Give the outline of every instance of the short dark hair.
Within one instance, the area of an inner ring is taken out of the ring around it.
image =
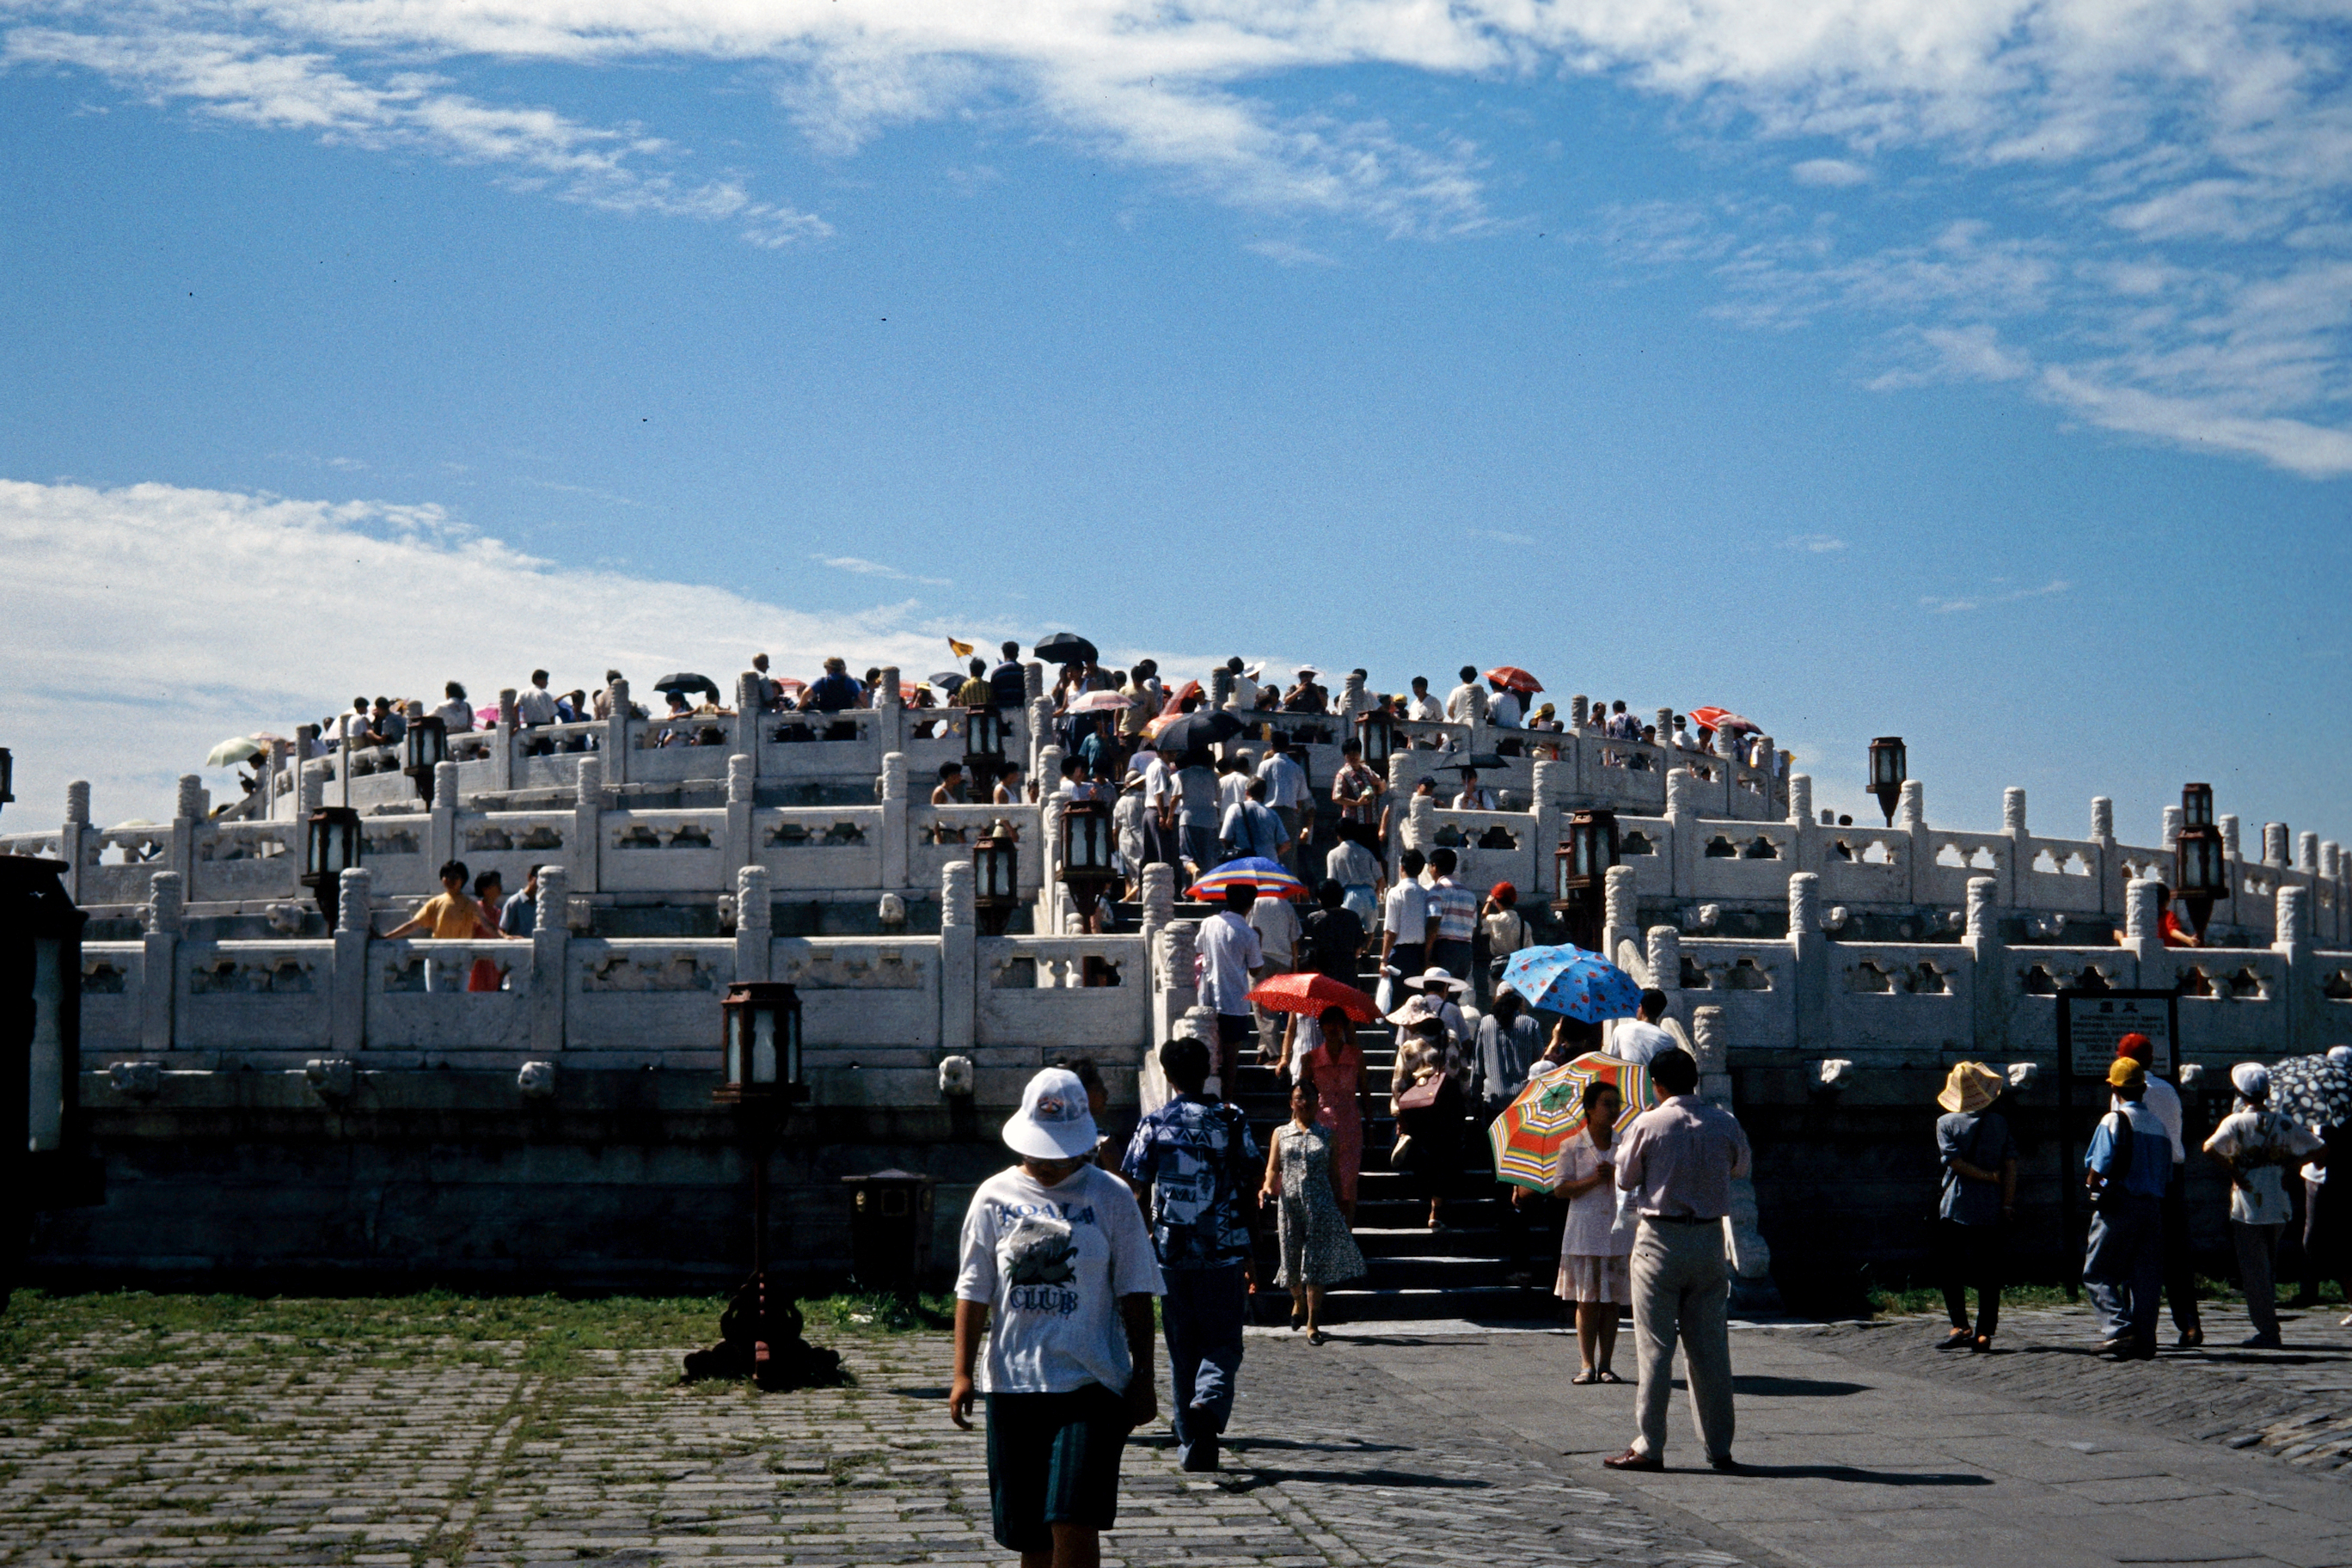
[[[983,678],[986,670],[985,660],[976,657],[968,663],[971,675],[975,678]]]
[[[1596,1077],[1586,1083],[1580,1096],[1580,1110],[1589,1114],[1594,1101],[1603,1093],[1616,1094],[1622,1100],[1622,1092],[1615,1082],[1606,1078]]]
[[[1664,1013],[1669,1000],[1662,990],[1653,987],[1643,989],[1641,994],[1639,1005],[1643,1017],[1654,1020]]]
[[[1172,1087],[1186,1092],[1196,1091],[1204,1084],[1210,1070],[1210,1051],[1204,1042],[1192,1036],[1176,1036],[1161,1046],[1159,1054],[1161,1069]]]
[[[497,868],[489,868],[476,876],[472,883],[473,892],[478,899],[486,895],[489,888],[495,886],[503,887],[503,876]]]
[[[1009,640],[1001,644],[1001,651],[1007,661],[1016,661],[1020,651],[1020,643]]]
[[[1429,857],[1427,864],[1441,876],[1449,875],[1455,869],[1458,862],[1456,855],[1451,847],[1438,847]]]
[[[1343,755],[1360,755],[1361,751],[1361,742],[1350,736],[1342,742],[1340,748]]]
[[[622,681],[624,678],[621,671],[615,669],[608,668],[605,673],[605,681],[608,688],[613,684]]]
[[[1463,666],[1459,671],[1459,678],[1465,682],[1475,682],[1477,678],[1478,673],[1475,666]]]
[[[1255,801],[1264,801],[1267,792],[1266,781],[1261,777],[1253,777],[1245,787],[1245,793],[1248,798]]]
[[[1418,848],[1406,848],[1400,857],[1400,868],[1405,876],[1416,876],[1428,862]]]
[[[464,700],[467,696],[464,687],[458,682],[453,680],[445,685],[445,696],[454,700]]]
[[[1290,738],[1287,732],[1282,729],[1276,728],[1272,731],[1268,743],[1273,751],[1278,752],[1286,752],[1290,743]]]
[[[544,669],[534,669],[531,673],[530,679],[536,684],[543,684],[550,679],[549,672]]]
[[[1493,993],[1489,1005],[1490,1014],[1507,1024],[1515,1018],[1524,1005],[1524,998],[1516,991],[1507,986],[1497,986]]]
[[[949,760],[940,763],[938,767],[938,776],[943,781],[961,774],[963,771],[963,765],[960,761]]]
[[[1224,899],[1227,908],[1239,910],[1246,909],[1253,905],[1260,894],[1256,885],[1250,881],[1241,881],[1229,885],[1225,890]]]
[[[467,880],[470,875],[468,868],[463,861],[453,859],[443,864],[438,870],[438,878],[445,881],[454,877],[461,881]]]
[[[1685,1095],[1696,1089],[1699,1077],[1697,1064],[1689,1053],[1675,1048],[1658,1053],[1649,1064],[1652,1079],[1658,1089],[1668,1096]]]
[[[1415,689],[1422,689],[1427,686],[1427,677],[1416,675],[1411,679],[1410,685]]]
[[[1345,903],[1345,887],[1336,879],[1327,878],[1320,884],[1317,892],[1318,903],[1327,909],[1338,909]]]

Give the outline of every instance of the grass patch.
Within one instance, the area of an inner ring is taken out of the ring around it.
[[[914,1297],[847,1293],[800,1302],[806,1326],[856,1333],[881,1334],[951,1329],[954,1321],[954,1300],[952,1296],[928,1294]]]

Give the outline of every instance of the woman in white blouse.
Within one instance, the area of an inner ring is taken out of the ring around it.
[[[1621,1307],[1632,1304],[1629,1261],[1633,1237],[1632,1227],[1618,1231],[1614,1160],[1615,1125],[1623,1106],[1618,1089],[1603,1079],[1587,1084],[1580,1101],[1585,1125],[1562,1146],[1554,1192],[1570,1203],[1562,1231],[1560,1267],[1554,1294],[1574,1303],[1581,1368],[1571,1381],[1578,1384],[1622,1383],[1611,1369]]]

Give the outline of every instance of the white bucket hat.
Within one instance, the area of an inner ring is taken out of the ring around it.
[[[1025,1157],[1045,1160],[1071,1159],[1092,1154],[1098,1136],[1085,1086],[1074,1071],[1051,1067],[1037,1073],[1025,1087],[1021,1110],[1003,1125],[1003,1138],[1007,1146]]]
[[[2231,1069],[2231,1081],[2240,1095],[2250,1100],[2261,1098],[2266,1094],[2270,1086],[2270,1075],[2266,1068],[2257,1063],[2247,1062],[2238,1064]]]
[[[1468,983],[1456,977],[1442,966],[1432,966],[1424,971],[1413,983],[1422,984],[1443,984],[1447,987],[1451,994],[1457,996],[1466,993],[1470,988]]]

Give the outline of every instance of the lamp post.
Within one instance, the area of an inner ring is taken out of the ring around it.
[[[2182,824],[2176,837],[2175,890],[2187,908],[2197,937],[2203,938],[2214,902],[2231,897],[2229,874],[2221,831],[2214,819],[2211,786],[2204,783],[2185,784],[2182,793]]]
[[[974,706],[966,710],[966,746],[965,767],[967,775],[982,785],[992,785],[1003,769],[1004,759],[1004,725],[1002,714],[992,706]]]
[[[999,817],[974,846],[975,906],[982,931],[989,936],[1003,936],[1018,901],[1018,849],[1013,828],[1008,821]]]
[[[1907,778],[1907,752],[1902,737],[1874,738],[1868,748],[1869,768],[1869,791],[1878,798],[1887,825],[1891,827],[1901,793],[1901,787]]]
[[[1115,879],[1112,859],[1114,839],[1110,808],[1099,799],[1069,802],[1063,816],[1064,830],[1063,881],[1080,896]]]
[[[1555,857],[1556,896],[1551,908],[1568,923],[1570,941],[1582,947],[1598,948],[1607,872],[1619,862],[1619,839],[1614,813],[1604,808],[1573,812]]]
[[[32,1211],[100,1202],[103,1173],[91,1164],[77,1093],[82,931],[86,918],[63,889],[64,863],[40,858],[0,856],[0,1190],[15,1197],[14,1212],[0,1215],[0,1305],[16,1279]]]
[[[320,807],[308,818],[304,840],[304,867],[299,884],[312,892],[331,934],[337,927],[339,891],[341,871],[361,864],[362,841],[359,814],[347,805]]]
[[[449,757],[445,721],[436,716],[425,716],[410,720],[404,737],[404,773],[415,782],[419,796],[429,809],[435,802],[436,767]]]
[[[1375,708],[1363,711],[1357,716],[1361,759],[1366,766],[1385,773],[1394,749],[1393,720],[1387,704],[1383,702]]]
[[[687,1378],[749,1377],[765,1392],[839,1382],[838,1354],[808,1344],[802,1336],[803,1318],[789,1294],[772,1284],[764,1268],[768,1224],[768,1165],[783,1116],[790,1106],[807,1102],[811,1092],[803,1076],[802,1011],[795,988],[789,984],[749,982],[731,984],[721,1002],[722,1083],[712,1091],[712,1103],[733,1109],[751,1173],[753,1217],[751,1272],[722,1311],[720,1343],[684,1357]]]

